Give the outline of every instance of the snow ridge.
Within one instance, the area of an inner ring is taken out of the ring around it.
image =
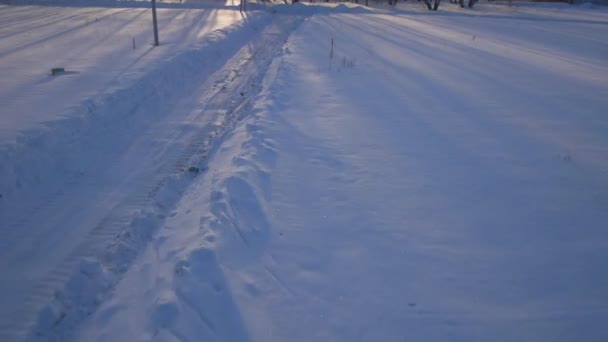
[[[28,237],[20,233],[35,224],[40,217],[47,217],[46,226],[53,227],[53,215],[49,215],[72,189],[83,190],[96,182],[95,177],[121,149],[134,143],[135,138],[166,113],[162,109],[179,99],[182,87],[195,89],[194,85],[221,65],[222,56],[230,56],[270,21],[270,17],[262,13],[257,13],[234,25],[210,34],[203,42],[163,62],[158,68],[139,79],[124,80],[124,87],[85,102],[63,120],[49,124],[49,129],[26,133],[13,145],[3,146],[0,155],[0,191],[3,195],[0,212],[3,224],[2,231],[3,253],[8,252],[13,245],[23,244]],[[67,281],[66,291],[87,297],[87,286],[94,286],[96,292],[114,282],[115,277],[100,271],[99,261],[86,259],[100,250],[108,240],[114,238],[124,229],[134,230],[119,243],[115,242],[113,256],[123,255],[125,259],[111,271],[119,271],[128,264],[128,257],[145,241],[158,219],[156,209],[171,202],[192,174],[184,169],[195,152],[200,152],[212,127],[200,130],[201,137],[192,141],[152,179],[144,180],[137,190],[119,203],[91,230],[88,238],[53,272],[34,288],[22,307],[11,315],[10,322],[4,322],[0,329],[0,339],[9,340],[25,333],[42,304],[54,297],[56,302],[43,311],[39,319],[39,330],[60,325],[68,310],[57,310],[57,302],[64,302],[69,295],[59,292],[52,294]],[[90,305],[79,306],[86,311],[98,301],[88,298]],[[32,208],[21,207],[32,200],[38,201]],[[3,258],[2,263],[11,264],[11,260]],[[156,205],[151,214],[148,210],[152,204]],[[71,274],[76,267],[77,273]]]
[[[193,179],[202,176],[207,168],[207,161],[220,147],[225,136],[249,110],[249,99],[259,91],[258,85],[268,66],[288,35],[300,21],[299,17],[279,17],[247,45],[212,78],[214,86],[208,95],[208,100],[205,110],[215,110],[225,108],[213,125],[203,128],[185,149],[170,173],[163,176],[148,189],[142,202],[134,202],[132,206],[122,204],[123,209],[110,215],[107,222],[103,222],[93,230],[90,237],[69,259],[58,271],[66,273],[68,277],[62,289],[54,292],[52,301],[41,310],[36,324],[28,338],[30,340],[62,340],[71,335],[83,320],[94,312],[138,255],[149,242],[152,235],[170,214],[172,209],[190,186]],[[108,247],[99,244],[100,236],[113,237]],[[165,317],[164,311],[172,310],[169,304],[160,306],[158,315]],[[123,224],[116,222],[117,218],[123,220]]]

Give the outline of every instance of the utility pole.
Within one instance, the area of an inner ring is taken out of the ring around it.
[[[156,5],[156,0],[151,0],[152,6],[153,27],[154,33],[154,44],[155,46],[159,46],[158,30],[157,25]]]

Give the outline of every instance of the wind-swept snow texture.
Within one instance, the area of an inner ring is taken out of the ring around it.
[[[342,6],[332,10],[320,10],[297,28],[272,63],[251,110],[242,107],[241,121],[225,135],[202,177],[197,178],[112,295],[79,331],[80,341],[148,340],[179,341],[600,341],[608,340],[608,168],[608,41],[608,13],[604,8],[551,5],[511,7],[480,4],[477,11],[450,10],[429,14],[409,5],[397,11],[355,10]],[[282,9],[294,15],[303,6]]]
[[[268,14],[259,13],[207,37],[203,42],[141,71],[142,78],[101,101],[93,100],[85,118],[54,121],[40,138],[28,133],[14,143],[34,155],[1,153],[0,170],[21,170],[14,179],[1,178],[8,195],[0,199],[2,219],[2,317],[0,333],[27,333],[30,340],[141,341],[608,341],[608,118],[608,10],[599,6],[478,4],[470,11],[446,4],[432,14],[416,3],[389,10],[344,6],[274,6]],[[32,317],[28,326],[18,318]]]
[[[102,96],[111,92],[148,72],[159,61],[174,55],[213,30],[224,27],[241,18],[238,11],[224,9],[208,10],[193,8],[180,9],[162,8],[158,9],[158,22],[162,46],[153,48],[151,11],[147,8],[24,6],[0,6],[0,74],[0,99],[3,114],[12,119],[0,121],[0,142],[15,141],[25,130],[32,129],[44,130],[44,124],[73,114],[75,107],[85,100]],[[49,74],[53,67],[65,68],[66,72],[54,77]]]

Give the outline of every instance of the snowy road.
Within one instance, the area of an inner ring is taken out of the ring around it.
[[[83,64],[82,72],[62,76],[56,90],[41,88],[31,120],[2,121],[5,138],[15,131],[28,132],[0,149],[1,292],[0,340],[29,334],[29,340],[132,341],[601,341],[608,339],[608,251],[608,41],[608,10],[596,6],[478,4],[474,11],[444,4],[438,13],[429,13],[414,2],[390,11],[348,7],[276,6],[276,13],[251,13],[243,20],[226,17],[227,28],[213,32],[195,18],[212,15],[201,9],[163,9],[167,27],[174,27],[175,50],[168,45],[147,54],[140,50],[114,66],[121,50],[90,53],[109,68],[111,77],[81,88],[77,80],[97,63]],[[42,110],[45,101],[73,91],[80,116],[52,122],[38,135],[27,126],[56,118],[56,112]],[[125,10],[80,8],[72,19],[104,14],[127,27],[138,26],[140,9]],[[36,82],[34,72],[21,82],[1,81],[8,93]],[[86,41],[96,33],[84,26],[70,32]],[[64,20],[65,12],[39,14],[43,21]],[[26,101],[2,93],[3,98],[16,106],[31,105]],[[178,30],[183,19],[193,24],[192,29]],[[128,30],[105,41],[129,38]],[[25,14],[11,7],[13,21]],[[125,75],[120,70],[136,60]]]
[[[181,174],[194,155],[204,150],[208,138],[223,121],[232,106],[240,104],[251,87],[240,69],[247,57],[242,55],[230,64],[225,63],[241,50],[252,54],[252,41],[260,41],[259,33],[271,20],[263,12],[244,15],[235,10],[161,9],[159,15],[163,46],[153,50],[149,46],[133,49],[130,37],[125,50],[115,41],[133,33],[149,37],[149,11],[141,9],[30,7],[8,6],[1,11],[3,27],[0,44],[4,50],[1,67],[11,77],[3,78],[1,86],[3,138],[0,148],[1,199],[0,210],[0,267],[3,277],[0,287],[0,340],[14,340],[33,327],[58,324],[48,310],[38,314],[60,289],[74,281],[72,274],[80,269],[82,257],[100,254],[112,240],[116,239],[150,208],[169,204],[168,199],[158,204],[156,196],[164,184]],[[68,61],[82,70],[52,78],[39,65],[43,58]],[[125,268],[130,258],[123,256],[112,267]],[[79,320],[68,317],[71,322],[62,324],[65,329]],[[37,29],[37,21],[44,23],[44,29]],[[88,297],[79,294],[94,302],[96,293]],[[128,27],[123,35],[118,27]],[[262,40],[271,47],[272,40]],[[112,22],[95,26],[104,20]],[[89,309],[78,307],[80,313]]]

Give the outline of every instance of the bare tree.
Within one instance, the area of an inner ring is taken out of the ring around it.
[[[450,3],[456,4],[456,3],[460,5],[460,7],[465,8],[465,0],[450,0]],[[472,8],[479,0],[468,0],[468,5],[467,3],[468,8]]]
[[[423,0],[429,11],[437,11],[438,8],[441,1],[442,0]]]

